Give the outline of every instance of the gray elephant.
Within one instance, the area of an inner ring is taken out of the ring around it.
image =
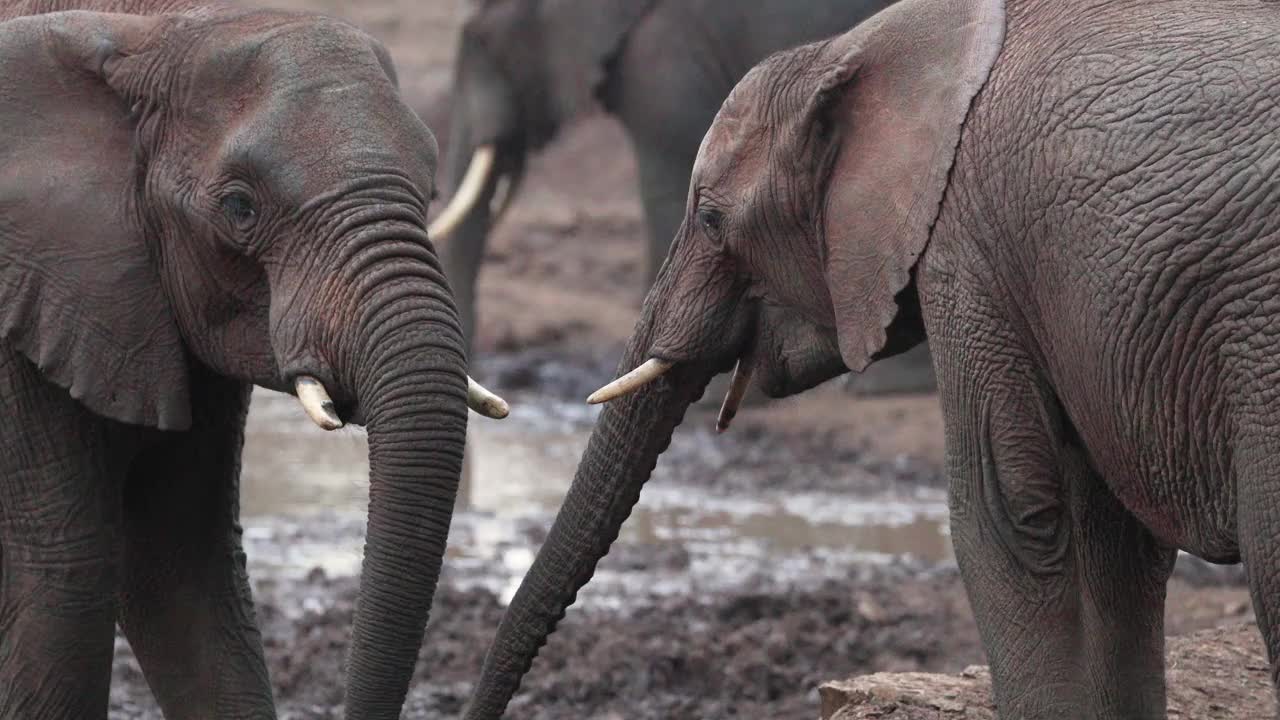
[[[683,223],[624,356],[622,378],[593,397],[606,402],[558,517],[494,639],[467,718],[499,717],[537,653],[618,533],[686,410],[715,374],[737,367],[720,423],[726,426],[750,377],[772,397],[791,394],[931,339],[945,418],[952,540],[990,662],[1000,718],[1164,718],[1163,611],[1165,588],[1178,548],[1214,562],[1244,561],[1274,677],[1280,674],[1280,473],[1280,388],[1280,6],[1257,0],[1092,3],[1085,0],[903,0],[845,35],[775,56],[743,79],[719,113],[700,150]]]
[[[684,215],[685,193],[699,144],[726,95],[754,64],[776,51],[840,32],[890,4],[890,0],[484,0],[462,29],[452,97],[451,136],[443,176],[459,190],[433,225],[433,237],[442,243],[447,273],[456,293],[467,338],[473,337],[476,324],[476,283],[489,232],[521,183],[528,153],[542,148],[570,121],[601,105],[624,125],[638,163],[641,197],[649,233],[646,282],[651,282]],[[935,384],[926,347],[885,364],[856,380],[857,387],[870,393],[931,390]]]
[[[238,515],[239,462],[251,384],[295,393],[310,416],[326,430],[357,422],[369,428],[371,497],[363,571],[346,681],[347,716],[398,719],[421,644],[445,546],[462,459],[468,404],[492,416],[505,414],[503,402],[467,380],[459,317],[424,223],[436,167],[436,142],[400,98],[385,48],[353,27],[312,15],[244,10],[197,2],[41,2],[0,3],[0,431],[0,717],[36,720],[106,717],[115,624],[122,625],[167,718],[267,718],[275,714],[246,574]]]

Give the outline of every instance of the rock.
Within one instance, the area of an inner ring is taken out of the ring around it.
[[[1276,704],[1261,639],[1254,624],[1215,629],[1169,639],[1166,649],[1166,670],[1168,681],[1168,718],[1203,720],[1275,720]],[[990,677],[986,667],[972,667],[957,675],[922,673],[880,673],[825,684],[820,688],[821,720],[995,720],[996,716],[990,693]]]
[[[824,684],[820,689],[821,717],[825,720],[861,720],[865,718],[891,717],[896,720],[995,720],[995,712],[990,700],[990,677],[985,667],[971,668],[960,675],[946,675],[926,673],[880,673],[844,681]]]

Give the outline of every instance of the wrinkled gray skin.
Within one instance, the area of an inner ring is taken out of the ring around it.
[[[888,0],[514,0],[483,0],[463,28],[455,71],[449,145],[443,174],[446,185],[457,187],[476,148],[491,143],[499,148],[498,171],[517,188],[530,153],[543,148],[562,127],[600,105],[623,124],[638,162],[641,198],[649,234],[645,282],[651,283],[684,216],[685,195],[698,147],[724,99],[751,67],[771,53],[842,32],[892,2]],[[454,287],[467,338],[473,338],[476,325],[476,282],[493,219],[490,203],[500,180],[495,175],[487,185],[481,202],[454,235],[442,241],[447,273]],[[928,391],[935,385],[926,347],[883,365],[856,379],[857,388],[868,393]]]
[[[424,225],[436,164],[435,139],[399,97],[388,55],[376,41],[352,27],[316,16],[196,6],[186,2],[0,3],[0,409],[0,717],[38,720],[106,717],[115,624],[120,622],[167,718],[270,718],[275,713],[246,573],[238,515],[239,461],[251,384],[290,391],[298,374],[322,379],[343,419],[369,428],[371,497],[363,573],[346,678],[346,714],[353,718],[398,718],[421,643],[445,545],[460,470],[467,417],[464,346],[457,313]],[[73,7],[112,11],[40,14]]]
[[[1000,718],[1165,718],[1162,617],[1166,582],[1178,548],[1218,563],[1244,560],[1275,677],[1280,671],[1280,472],[1280,335],[1280,102],[1280,6],[1255,0],[1090,3],[1079,0],[904,0],[843,37],[775,57],[746,78],[723,107],[700,152],[683,224],[625,355],[620,372],[655,356],[676,363],[666,376],[602,412],[555,525],[512,602],[490,650],[468,718],[497,718],[547,638],[616,536],[683,414],[712,376],[745,357],[769,395],[788,395],[930,337],[945,416],[953,543],[991,665]]]

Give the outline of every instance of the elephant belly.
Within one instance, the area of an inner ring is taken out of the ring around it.
[[[1165,327],[1159,334],[1151,327],[1132,333],[1126,351],[1112,351],[1109,363],[1093,365],[1098,373],[1093,381],[1059,388],[1074,425],[1097,471],[1124,506],[1163,542],[1211,561],[1238,561],[1237,488],[1241,450],[1250,442],[1240,431],[1243,418],[1239,400],[1242,394],[1223,345],[1184,329]],[[1135,348],[1132,337],[1165,337],[1145,348]],[[1082,359],[1077,365],[1087,367],[1094,364]],[[1097,357],[1109,357],[1105,349]]]

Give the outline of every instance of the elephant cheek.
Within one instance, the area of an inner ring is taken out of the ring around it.
[[[847,372],[839,351],[838,343],[834,329],[824,329],[786,313],[766,311],[762,318],[756,343],[757,365],[757,384],[768,397],[780,398],[800,393]]]

